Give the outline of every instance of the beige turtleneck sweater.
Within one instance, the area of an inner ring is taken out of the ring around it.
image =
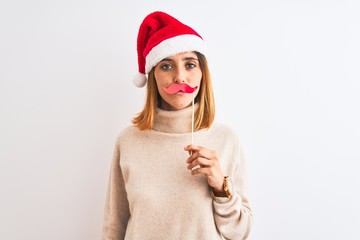
[[[250,232],[252,221],[252,214],[246,191],[244,158],[241,145],[237,136],[229,127],[215,122],[209,129],[204,129],[194,133],[194,144],[209,148],[217,151],[224,175],[229,175],[233,181],[235,193],[230,199],[219,197],[212,199],[205,175],[191,175],[186,162],[188,154],[183,148],[191,143],[191,107],[178,111],[166,111],[158,109],[153,130],[140,131],[136,127],[131,126],[123,130],[117,139],[113,156],[106,199],[102,239],[155,240],[212,240],[225,238],[238,240],[246,239]]]

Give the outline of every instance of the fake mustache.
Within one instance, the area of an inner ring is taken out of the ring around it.
[[[177,84],[179,83],[173,83],[167,88],[162,87],[164,91],[169,94],[175,94],[179,92],[189,93],[193,93],[198,87],[199,86],[192,87],[188,85],[185,83]]]

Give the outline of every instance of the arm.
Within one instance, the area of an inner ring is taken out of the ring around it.
[[[229,177],[232,179],[234,186],[234,192],[231,198],[218,197],[214,197],[213,203],[214,209],[214,218],[217,226],[219,230],[225,239],[247,239],[249,235],[251,229],[253,216],[248,200],[246,190],[246,173],[245,164],[242,147],[240,145],[238,140],[234,148],[234,154],[235,152],[234,160],[234,164],[235,168],[233,174]]]
[[[120,145],[116,144],[111,165],[108,187],[106,198],[103,223],[102,238],[104,240],[115,240],[124,239],[127,225],[129,217],[130,217],[129,206],[122,173],[120,166],[120,157],[119,146]]]

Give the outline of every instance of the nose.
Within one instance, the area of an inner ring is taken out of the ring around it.
[[[186,72],[185,70],[179,67],[178,67],[174,73],[173,82],[176,83],[183,83],[185,82],[185,78]]]

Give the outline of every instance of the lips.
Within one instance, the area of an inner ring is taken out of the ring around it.
[[[179,92],[189,93],[193,93],[198,87],[199,86],[192,87],[185,83],[177,84],[179,83],[173,83],[167,88],[162,87],[164,91],[169,94],[175,94]]]

